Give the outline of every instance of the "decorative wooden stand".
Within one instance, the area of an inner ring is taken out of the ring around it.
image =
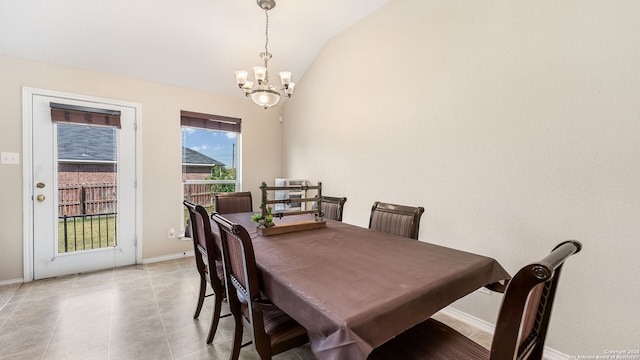
[[[315,214],[315,220],[302,221],[280,224],[267,228],[262,228],[258,227],[257,231],[261,235],[265,236],[326,227],[326,223],[323,218],[323,214],[321,210],[321,195],[322,185],[319,181],[317,186],[309,186],[305,185],[299,186],[286,186],[268,187],[264,181],[260,187],[262,194],[261,208],[263,217],[267,216],[267,207],[271,204],[286,204],[306,202],[317,202],[316,209],[312,210],[298,211],[284,211],[270,214],[275,218],[281,218],[285,216],[309,214]],[[287,199],[281,200],[268,200],[267,192],[279,190],[312,190],[317,188],[318,196],[314,198]]]

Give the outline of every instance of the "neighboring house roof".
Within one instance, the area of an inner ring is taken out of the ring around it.
[[[183,147],[182,154],[182,163],[195,166],[206,166],[210,167],[215,166],[224,166],[224,164],[201,153],[191,149]]]
[[[116,145],[116,133],[115,128],[94,126],[85,126],[72,124],[58,123],[58,157],[59,161],[88,162],[114,162],[117,160]],[[224,164],[197,151],[183,147],[182,154],[182,163],[187,165],[198,166],[224,166]]]
[[[86,126],[70,124],[58,123],[58,159],[61,161],[79,161],[88,162],[103,161],[114,162],[117,160],[116,145],[116,133],[115,128],[94,126]]]

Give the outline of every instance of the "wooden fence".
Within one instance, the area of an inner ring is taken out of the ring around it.
[[[65,216],[88,215],[112,213],[117,213],[117,185],[112,184],[92,184],[65,186],[58,187],[58,216],[61,218]],[[216,184],[184,184],[184,199],[206,207],[213,205],[213,192],[221,190],[216,189]]]
[[[205,206],[205,207],[213,205],[212,184],[184,184],[184,199],[191,202]]]
[[[117,188],[116,184],[87,184],[83,185],[61,186],[58,189],[58,217],[91,214],[98,214],[113,213],[117,212]]]

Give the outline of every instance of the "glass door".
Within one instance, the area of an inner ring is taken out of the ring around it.
[[[135,113],[133,108],[38,95],[33,95],[33,219],[34,279],[109,268],[135,263],[135,191]],[[92,113],[103,109],[119,113],[119,124],[115,126],[105,123],[100,114]],[[57,117],[51,109],[53,105],[62,107]],[[63,109],[82,109],[77,111]]]

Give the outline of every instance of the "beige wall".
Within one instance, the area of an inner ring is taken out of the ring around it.
[[[425,207],[419,239],[495,257],[512,273],[525,264],[543,257],[555,244],[566,239],[579,239],[585,248],[565,266],[546,345],[569,355],[603,355],[605,350],[638,348],[640,336],[640,254],[640,51],[640,1],[448,1],[396,0],[329,42],[300,82],[294,98],[284,106],[283,163],[285,175],[323,181],[323,194],[348,197],[343,221],[366,226],[372,203],[377,200]],[[493,323],[501,296],[477,293],[453,305],[458,309]]]
[[[141,142],[142,239],[143,259],[165,256],[192,250],[191,243],[166,238],[169,227],[179,229],[183,207],[181,203],[181,157],[180,110],[186,110],[242,118],[242,189],[252,191],[257,204],[260,183],[264,180],[271,180],[281,175],[281,126],[277,120],[281,109],[275,108],[266,111],[245,99],[227,97],[209,93],[49,64],[0,55],[0,109],[2,109],[0,139],[0,151],[22,153],[22,87],[30,87],[137,103],[141,104]],[[23,278],[22,187],[22,166],[0,164],[0,282]],[[269,156],[265,156],[265,149],[269,150]]]

